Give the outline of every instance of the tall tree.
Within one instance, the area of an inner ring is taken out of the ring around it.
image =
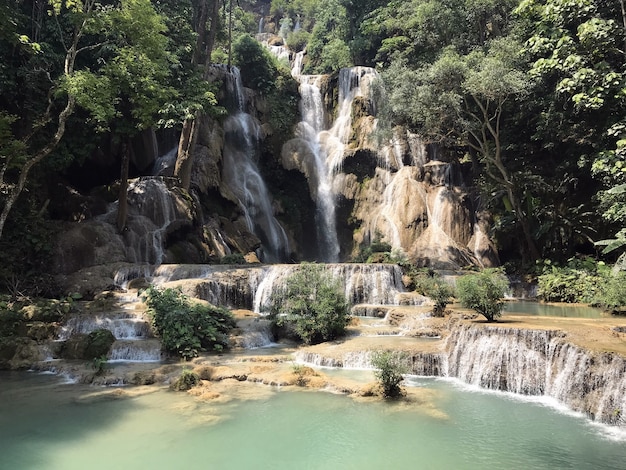
[[[412,70],[398,61],[384,75],[388,92],[388,104],[392,120],[402,122],[432,141],[451,147],[467,147],[477,157],[489,178],[503,191],[503,202],[515,217],[522,231],[527,255],[532,259],[537,259],[539,254],[530,229],[527,212],[521,201],[520,186],[508,165],[505,150],[504,129],[509,106],[526,95],[530,87],[530,81],[518,67],[516,62],[521,46],[509,38],[500,38],[489,43],[486,51],[479,49],[463,56],[450,47],[444,51],[438,60],[417,70]]]
[[[590,166],[593,173],[605,186],[597,195],[604,219],[623,237],[622,229],[626,227],[626,191],[621,190],[626,182],[626,71],[626,13],[623,2],[607,2],[596,0],[524,0],[516,10],[526,33],[526,51],[532,62],[531,75],[540,81],[552,101],[560,104],[556,110],[547,108],[541,114],[554,122],[566,120],[572,123],[568,128],[569,138],[576,144],[580,162]],[[621,245],[613,243],[608,246],[625,246]]]
[[[80,80],[81,71],[77,69],[77,56],[96,47],[97,43],[89,43],[89,34],[98,24],[97,20],[103,13],[96,0],[90,0],[67,2],[59,0],[51,0],[49,12],[57,26],[58,38],[64,54],[61,69],[56,69],[53,59],[48,62],[48,68],[44,72],[48,79],[48,105],[39,115],[31,119],[29,123],[22,123],[23,132],[18,136],[8,137],[14,144],[18,143],[22,151],[17,155],[2,151],[0,173],[0,188],[2,196],[2,210],[0,214],[0,239],[9,214],[26,185],[31,169],[50,154],[58,145],[65,133],[68,120],[74,111],[76,104],[76,97],[67,84]],[[30,47],[35,53],[38,48],[26,34],[18,34],[19,43],[15,47]],[[5,125],[15,118],[5,114],[3,118]],[[17,17],[17,12],[13,10],[13,14]],[[51,136],[45,135],[51,131]],[[62,97],[59,102],[58,95]]]

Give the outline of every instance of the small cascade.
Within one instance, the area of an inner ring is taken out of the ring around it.
[[[141,341],[127,340],[117,340],[112,346],[108,360],[110,362],[161,362],[161,342],[155,338]]]
[[[400,269],[397,265],[375,264],[327,264],[324,268],[329,271],[335,279],[339,280],[344,289],[346,297],[351,304],[374,304],[391,305],[399,303],[399,298],[404,289],[402,283],[402,274]],[[286,277],[300,267],[292,265],[280,265],[267,267],[262,280],[257,286],[254,296],[254,311],[263,312],[269,304],[271,295],[279,295],[284,288]]]
[[[223,179],[236,198],[245,217],[249,230],[261,239],[263,248],[262,259],[266,262],[278,262],[287,260],[289,249],[286,233],[274,216],[271,197],[256,164],[262,133],[260,125],[256,119],[245,111],[245,102],[243,88],[238,69],[232,67],[227,88],[236,104],[234,111],[224,122],[225,140],[223,159]]]
[[[271,321],[263,318],[256,318],[245,321],[238,321],[238,327],[241,331],[241,333],[231,338],[233,346],[248,349],[254,349],[275,346],[274,339],[271,329]]]
[[[182,208],[174,193],[170,191],[162,177],[142,177],[130,181],[128,189],[128,214],[126,228],[123,234],[126,248],[126,259],[133,263],[146,263],[158,265],[164,262],[165,254],[164,247],[168,232],[174,226],[180,226],[188,222],[186,210]],[[118,201],[111,205],[110,211],[99,218],[111,222],[115,219],[117,213]]]
[[[616,354],[590,352],[564,341],[562,332],[549,330],[525,330],[496,327],[480,327],[472,325],[460,325],[454,328],[447,341],[447,375],[481,387],[527,395],[539,395],[552,397],[575,411],[584,413],[591,418],[602,423],[617,425],[623,424],[622,415],[626,409],[626,359]]]
[[[65,341],[73,334],[82,333],[86,334],[98,329],[106,329],[112,332],[116,339],[128,339],[133,340],[144,339],[152,337],[150,326],[146,319],[133,313],[126,311],[121,312],[110,312],[103,314],[84,314],[75,316],[69,319],[67,323],[61,328],[58,339]]]
[[[152,168],[151,175],[156,176],[172,176],[174,169],[177,157],[178,147],[176,146],[169,151],[164,154],[159,156],[155,161]]]
[[[217,305],[254,310],[257,313],[263,313],[267,308],[272,294],[279,294],[284,289],[286,280],[294,271],[300,269],[300,265],[272,265],[245,267],[239,266],[193,265],[162,265],[155,269],[147,278],[157,285],[161,285],[185,279],[190,280],[186,284],[191,285],[191,280],[195,280],[194,295]],[[360,304],[381,305],[420,305],[424,303],[424,297],[407,295],[402,282],[402,272],[399,266],[390,264],[369,264],[348,263],[344,264],[327,264],[323,266],[333,277],[339,281],[349,302],[354,305]],[[122,282],[128,282],[123,275],[119,273],[118,280]]]
[[[61,327],[58,340],[67,341],[73,334],[87,334],[99,329],[106,329],[112,332],[116,340],[113,344],[107,360],[113,362],[159,362],[161,358],[161,344],[159,340],[154,338],[149,321],[143,312],[133,309],[138,301],[137,295],[129,295],[124,297],[118,296],[119,305],[113,311],[89,314],[90,313],[74,315]]]

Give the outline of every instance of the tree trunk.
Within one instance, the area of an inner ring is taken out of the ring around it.
[[[189,191],[191,180],[191,172],[193,165],[193,151],[196,143],[201,122],[202,114],[198,111],[193,118],[185,119],[179,141],[177,158],[174,172],[174,176],[179,179],[181,188]],[[217,23],[219,15],[219,0],[214,0],[212,5],[211,14],[211,25],[206,42],[204,67],[204,71],[203,75],[204,79],[208,79],[208,71],[211,63],[210,59],[218,27]],[[199,63],[201,53],[203,48],[204,38],[206,34],[206,25],[208,13],[208,2],[204,1],[198,27],[198,39],[196,43],[196,51],[194,52],[193,63],[195,64]]]
[[[205,79],[208,79],[208,71],[211,64],[211,58],[212,52],[214,48],[217,32],[219,28],[219,18],[220,2],[217,0],[213,0],[211,15],[210,20],[211,20],[210,27],[206,43],[205,61],[204,76]]]
[[[178,148],[178,153],[175,168],[174,175],[179,179],[181,188],[189,191],[191,179],[191,172],[193,164],[193,151],[197,138],[201,116],[198,111],[193,118],[184,121]]]
[[[130,145],[129,138],[125,138],[122,144],[122,161],[121,166],[120,187],[118,201],[117,226],[118,232],[122,233],[126,227],[128,208],[128,179],[130,156]]]
[[[228,38],[228,67],[230,70],[230,68],[232,64],[232,35],[233,13],[233,0],[230,0],[229,7],[229,15]]]

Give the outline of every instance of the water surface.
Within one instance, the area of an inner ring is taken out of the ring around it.
[[[613,437],[603,428],[575,415],[560,412],[541,403],[520,400],[509,394],[473,391],[448,380],[413,378],[410,383],[431,390],[435,402],[409,408],[400,404],[356,401],[344,396],[321,392],[291,392],[277,390],[259,400],[231,402],[227,404],[202,403],[187,395],[163,390],[134,398],[89,400],[84,397],[99,392],[101,388],[75,385],[58,385],[58,378],[33,374],[1,373],[0,378],[0,468],[61,470],[138,469],[298,469],[474,469],[497,468],[557,469],[576,468],[613,469],[623,468],[626,461],[626,441]]]

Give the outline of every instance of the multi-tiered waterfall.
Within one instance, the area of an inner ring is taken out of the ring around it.
[[[295,138],[287,143],[283,150],[283,161],[289,168],[298,168],[308,179],[310,192],[317,205],[319,259],[325,261],[347,260],[361,249],[375,241],[384,241],[420,264],[449,268],[469,265],[492,265],[497,258],[494,251],[471,198],[464,187],[462,178],[454,163],[440,155],[436,147],[427,147],[418,137],[400,129],[395,129],[393,138],[385,143],[375,137],[378,124],[372,90],[379,77],[374,69],[366,67],[343,68],[336,77],[322,75],[312,76],[300,74],[305,53],[292,54],[292,74],[300,83],[302,121],[298,124]],[[332,108],[327,107],[333,96],[338,96]],[[337,95],[332,88],[336,82]]]

